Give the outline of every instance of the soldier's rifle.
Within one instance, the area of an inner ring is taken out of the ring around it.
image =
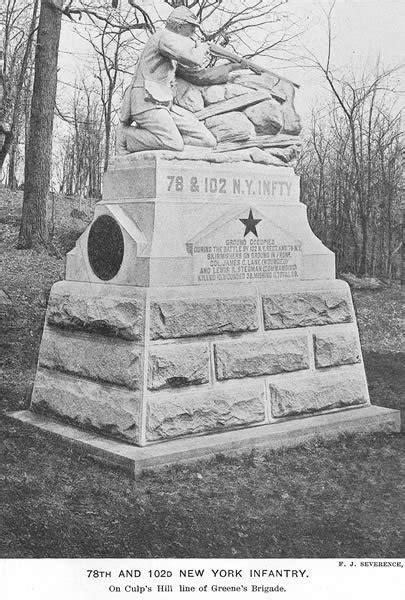
[[[209,44],[209,51],[212,56],[220,58],[224,58],[230,61],[239,64],[244,66],[242,67],[248,68],[257,74],[266,73],[278,79],[279,80],[284,81],[292,85],[296,88],[299,88],[300,86],[294,82],[271,71],[265,68],[258,65],[249,59],[246,59],[239,55],[223,47],[216,44]]]

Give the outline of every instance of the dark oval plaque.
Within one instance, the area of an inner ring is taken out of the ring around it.
[[[95,220],[90,229],[88,239],[88,255],[90,264],[93,271],[98,278],[105,281],[111,280],[118,272],[122,264],[124,252],[124,241],[121,229],[118,223],[111,217],[107,215],[102,215]]]

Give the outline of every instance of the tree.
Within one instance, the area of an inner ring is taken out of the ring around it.
[[[51,169],[53,119],[56,100],[57,82],[57,68],[60,34],[63,14],[73,19],[73,15],[87,14],[105,21],[110,21],[110,15],[87,6],[74,7],[71,0],[65,6],[63,0],[41,0],[35,59],[35,71],[28,142],[26,148],[24,202],[18,244],[19,249],[46,244],[48,240],[48,231],[46,217],[46,202],[49,189]],[[151,26],[150,20],[145,10],[131,3],[143,18],[135,23],[131,28],[142,30]]]
[[[101,184],[103,168],[104,122],[103,111],[100,106],[98,94],[94,89],[88,87],[88,84],[84,78],[76,88],[72,106],[72,115],[68,117],[64,114],[63,119],[68,122],[70,126],[69,132],[65,135],[63,141],[59,144],[61,152],[60,161],[61,170],[60,175],[60,191],[70,195],[86,196],[96,198],[101,196]]]
[[[100,99],[103,109],[105,132],[104,159],[104,171],[107,170],[111,148],[111,142],[113,125],[114,97],[118,87],[122,87],[122,75],[131,71],[138,52],[141,47],[132,27],[138,22],[132,10],[122,10],[121,21],[116,23],[111,18],[108,22],[97,20],[90,16],[88,25],[85,33],[77,31],[80,36],[88,42],[92,51],[96,64],[91,63],[89,71],[93,74],[98,83]]]
[[[319,151],[322,133],[328,137],[332,159],[336,172],[333,177],[335,183],[334,194],[339,194],[344,216],[338,227],[350,226],[352,244],[349,245],[355,254],[349,262],[354,271],[361,275],[374,270],[378,252],[378,243],[383,244],[381,237],[388,222],[387,243],[384,253],[389,257],[392,250],[392,218],[393,202],[397,187],[398,131],[399,117],[394,90],[390,85],[390,78],[399,68],[383,70],[378,59],[374,69],[368,73],[365,68],[362,74],[340,77],[332,66],[332,14],[335,2],[326,15],[328,41],[326,59],[322,60],[310,53],[310,61],[323,75],[329,87],[332,99],[329,108],[330,123],[313,129],[312,149],[316,152],[319,171],[319,185],[325,185],[324,164],[325,157],[321,158]],[[324,195],[319,203],[326,212],[330,197]],[[381,271],[388,274],[390,268],[388,259],[387,265]],[[384,203],[385,220],[380,209]],[[338,222],[332,230],[336,235]],[[330,177],[332,167],[328,169]]]
[[[57,81],[57,66],[63,4],[62,0],[42,0],[39,20],[36,51],[35,56],[35,71],[28,143],[26,147],[25,166],[25,182],[22,219],[19,234],[18,247],[25,248],[48,242],[48,234],[46,218],[46,201],[49,188],[51,168],[52,137]]]
[[[389,278],[396,275],[396,257],[400,242],[400,122],[395,100],[387,90],[380,90],[370,96],[367,92],[376,78],[373,74],[370,79],[352,86],[356,91],[355,96],[361,100],[353,114],[351,123],[334,97],[324,110],[313,115],[310,135],[307,139],[299,165],[302,182],[302,199],[308,206],[309,219],[315,232],[336,254],[338,271],[343,272],[348,270],[360,274],[380,275]],[[355,131],[355,142],[357,165],[353,159],[353,127]]]
[[[4,141],[0,151],[0,172],[9,153],[15,151],[15,146],[22,124],[22,117],[24,117],[23,102],[26,96],[25,91],[30,85],[34,39],[36,34],[39,0],[27,3],[20,0],[7,0],[3,9],[0,9],[0,21],[2,25],[4,52],[2,58],[2,85],[3,91],[1,120],[4,137]]]

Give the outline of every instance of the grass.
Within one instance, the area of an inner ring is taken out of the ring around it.
[[[99,465],[84,453],[68,450],[28,427],[9,420],[4,411],[28,407],[48,292],[53,282],[63,276],[63,254],[85,224],[69,216],[74,205],[65,199],[56,222],[53,253],[14,250],[18,222],[14,211],[18,209],[19,197],[3,192],[0,196],[0,209],[6,207],[0,244],[4,259],[4,274],[1,285],[13,301],[13,316],[5,325],[0,339],[2,380],[0,391],[2,412],[0,422],[4,456],[1,478],[5,490],[0,554],[4,557],[235,557],[397,557],[401,556],[400,516],[400,470],[404,437],[399,435],[375,434],[364,436],[342,436],[334,441],[316,440],[301,447],[271,452],[255,452],[234,458],[219,455],[211,461],[146,473],[136,484],[121,472]],[[398,408],[405,395],[404,355],[400,350],[400,292],[394,287],[375,292],[356,292],[355,298],[372,401],[376,404]]]

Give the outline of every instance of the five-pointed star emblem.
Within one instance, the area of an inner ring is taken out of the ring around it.
[[[250,232],[252,232],[257,238],[258,236],[256,226],[263,219],[255,219],[253,218],[252,209],[250,209],[248,218],[246,219],[239,219],[245,226],[245,230],[244,237]]]

